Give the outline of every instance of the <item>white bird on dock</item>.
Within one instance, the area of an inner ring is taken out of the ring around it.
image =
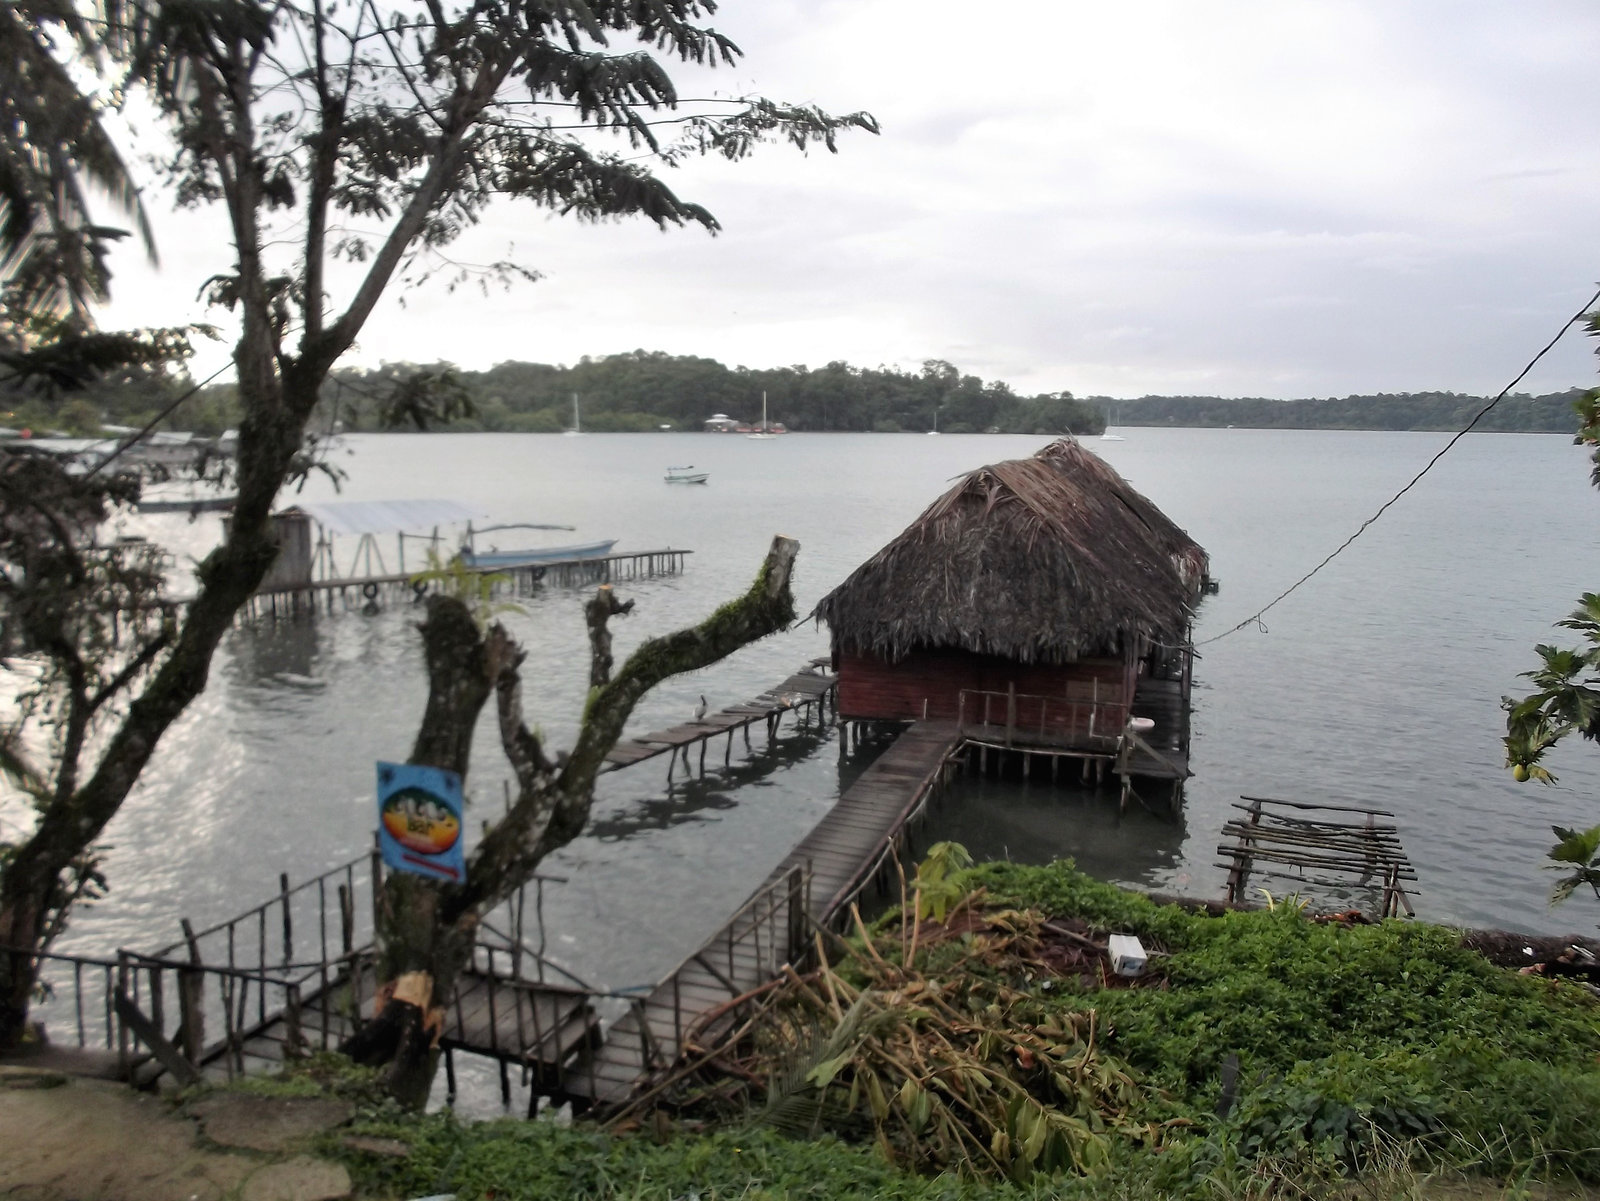
[[[701,694],[698,705],[694,708],[693,717],[696,722],[703,720],[708,708],[707,702],[705,696]]]

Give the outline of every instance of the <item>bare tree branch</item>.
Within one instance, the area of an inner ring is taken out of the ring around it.
[[[610,584],[601,585],[596,595],[586,606],[585,611],[591,645],[590,688],[602,687],[609,682],[613,665],[612,638],[609,629],[609,618],[614,615],[625,615],[632,611],[635,601],[619,602]]]

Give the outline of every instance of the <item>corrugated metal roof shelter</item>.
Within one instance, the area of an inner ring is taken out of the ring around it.
[[[299,513],[310,517],[331,534],[368,535],[409,532],[445,525],[463,523],[486,515],[485,511],[454,500],[433,498],[397,500],[301,502],[283,511],[279,516]]]
[[[439,527],[467,523],[485,515],[483,510],[450,499],[429,498],[389,500],[300,502],[273,515],[281,547],[280,554],[261,589],[271,591],[305,587],[317,579],[385,576],[389,571],[375,540],[378,535],[395,535],[399,572],[406,572],[405,539],[421,539],[438,551],[441,546]],[[334,558],[334,538],[340,534],[359,538],[348,567],[341,570]],[[311,536],[310,523],[318,527],[314,541]]]

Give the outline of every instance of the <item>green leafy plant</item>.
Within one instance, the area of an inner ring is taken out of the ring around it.
[[[1160,1143],[1162,1127],[1135,1119],[1140,1089],[1129,1069],[1100,1045],[1095,1011],[1057,1012],[1018,989],[955,970],[930,979],[893,963],[872,946],[851,957],[862,986],[826,966],[810,981],[797,981],[764,1031],[753,1062],[776,1078],[788,1064],[790,1087],[764,1109],[762,1120],[796,1134],[824,1126],[872,1141],[887,1161],[919,1169],[1027,1179],[1036,1173],[1094,1174],[1110,1163],[1112,1134],[1130,1143]],[[796,1054],[804,1056],[804,1073],[791,1070]]]
[[[1296,914],[1302,914],[1309,908],[1310,899],[1302,896],[1298,893],[1291,893],[1277,899],[1267,888],[1258,888],[1265,901],[1266,908],[1270,913],[1279,911]]]
[[[477,571],[466,566],[458,554],[447,559],[431,546],[427,550],[427,568],[412,575],[409,580],[414,589],[436,588],[443,594],[460,601],[467,606],[480,631],[487,630],[491,621],[501,614],[510,613],[525,615],[525,610],[519,605],[494,599],[497,586],[510,582],[509,574]]]
[[[1600,824],[1587,830],[1579,831],[1557,826],[1551,827],[1560,841],[1547,855],[1553,862],[1546,865],[1548,870],[1572,870],[1555,884],[1551,896],[1551,905],[1559,904],[1567,899],[1581,886],[1588,885],[1600,900]]]
[[[933,845],[917,868],[914,879],[916,916],[920,920],[931,916],[935,921],[943,922],[948,912],[970,889],[958,879],[958,874],[973,865],[971,855],[961,843],[943,841]]]

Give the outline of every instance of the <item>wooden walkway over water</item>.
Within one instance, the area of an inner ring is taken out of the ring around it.
[[[823,670],[829,660],[820,657],[776,687],[746,701],[680,725],[619,741],[607,755],[604,771],[615,771],[668,753],[671,757],[668,775],[670,780],[680,755],[687,771],[691,769],[690,750],[699,747],[699,770],[703,775],[708,747],[713,739],[726,734],[723,758],[724,767],[730,764],[735,735],[742,732],[746,749],[750,750],[750,726],[765,723],[769,743],[776,735],[778,725],[785,713],[793,713],[802,721],[815,709],[821,717],[835,695],[836,678]]]
[[[784,963],[797,961],[808,950],[812,924],[833,925],[899,850],[907,825],[923,811],[960,739],[955,722],[925,722],[913,724],[861,775],[813,830],[782,861],[752,898],[704,944],[607,1031],[604,1042],[570,1071],[564,1094],[602,1106],[624,1103],[657,1072],[671,1067],[685,1050],[736,1012],[734,1002],[772,978]]]
[[[434,586],[417,580],[417,572],[401,572],[324,579],[258,591],[241,610],[240,619],[276,619],[324,610],[330,612],[367,606],[388,598],[425,596]],[[691,549],[661,548],[509,567],[465,568],[472,574],[506,577],[501,587],[516,595],[527,595],[547,585],[578,585],[643,579],[682,573]],[[179,598],[174,603],[184,605],[192,598]]]
[[[542,979],[526,979],[511,968],[508,954],[492,955],[479,946],[446,1008],[441,1046],[445,1050],[450,1094],[455,1093],[453,1052],[459,1050],[493,1058],[501,1064],[503,1090],[509,1094],[507,1069],[513,1065],[530,1070],[539,1088],[547,1091],[559,1082],[565,1065],[601,1040],[601,1024],[595,1009],[595,992],[577,985]],[[287,1061],[313,1051],[335,1049],[358,1029],[358,1021],[371,1018],[377,981],[373,955],[364,953],[293,1007],[270,1014],[267,1020],[211,1048],[201,1059],[203,1074],[213,1080],[277,1070]]]

